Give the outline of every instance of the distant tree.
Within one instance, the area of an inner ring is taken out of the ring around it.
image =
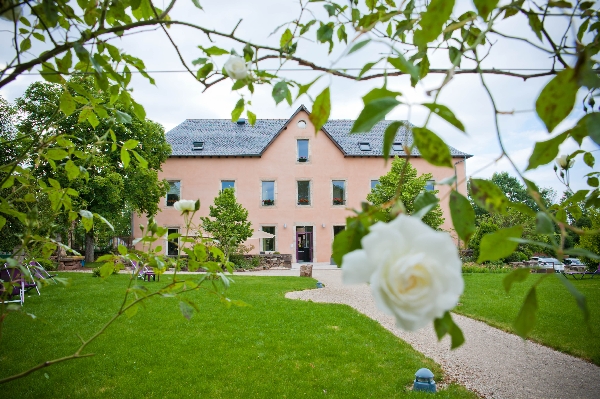
[[[210,206],[209,216],[214,219],[207,217],[201,218],[204,230],[212,235],[215,239],[219,241],[219,248],[228,256],[240,244],[249,238],[253,232],[251,224],[248,220],[248,212],[241,204],[237,203],[235,196],[235,192],[233,188],[228,188],[221,191],[218,196],[214,198],[214,205]]]
[[[50,163],[41,165],[33,173],[48,184],[50,178],[56,180],[62,187],[75,189],[79,194],[73,201],[76,208],[99,214],[112,223],[119,224],[124,209],[149,215],[157,214],[159,199],[166,194],[167,182],[158,180],[158,171],[170,153],[170,148],[165,138],[163,126],[149,120],[127,115],[126,123],[115,124],[114,120],[106,119],[82,118],[87,108],[83,108],[80,112],[75,112],[54,122],[53,129],[66,133],[75,145],[72,153],[65,162],[72,162],[72,168],[57,169]],[[23,117],[18,125],[19,135],[25,142],[36,139],[35,134],[46,121],[52,118],[55,109],[54,104],[59,103],[63,87],[55,84],[36,82],[29,86],[23,97],[17,99],[16,104]],[[126,167],[123,163],[120,151],[113,151],[115,142],[131,142],[137,154],[147,162],[147,168],[142,167],[136,162],[132,162]],[[95,93],[94,101],[98,104],[108,103],[110,99],[105,93],[95,90],[89,79],[72,80]],[[86,232],[85,247],[86,262],[94,261],[95,231],[92,229]],[[63,214],[57,220],[64,233],[73,227],[68,216]],[[117,100],[115,104],[123,113],[128,112],[133,115],[126,104],[122,104]],[[72,95],[77,99],[77,93],[73,91]],[[86,173],[79,173],[85,167]]]
[[[600,234],[586,234],[579,237],[579,242],[576,247],[587,250],[597,255],[600,255]],[[600,210],[597,208],[588,208],[587,217],[590,223],[590,227],[583,227],[584,231],[600,230]],[[581,257],[582,262],[586,264],[591,269],[595,270],[598,265],[598,261],[587,257]]]
[[[367,196],[367,200],[375,205],[381,205],[390,201],[394,198],[406,163],[406,168],[400,194],[400,199],[404,205],[408,214],[413,214],[415,209],[414,204],[416,197],[424,191],[428,180],[432,180],[432,174],[427,173],[417,176],[417,170],[409,163],[407,165],[405,160],[397,157],[392,162],[391,169],[387,174],[379,178],[379,184],[373,188]],[[442,210],[438,204],[423,217],[423,221],[432,228],[438,229],[443,224],[444,220]],[[389,208],[385,210],[388,216],[387,221],[392,219]],[[431,194],[437,194],[439,190],[433,190]]]
[[[498,186],[504,193],[508,199],[512,202],[522,203],[528,206],[536,212],[540,210],[540,208],[534,200],[528,193],[526,188],[516,177],[512,176],[507,172],[496,173],[495,172],[492,176],[490,180]],[[553,203],[557,193],[551,188],[540,188],[541,199],[546,207],[550,206]],[[489,213],[471,200],[476,216],[484,215]]]

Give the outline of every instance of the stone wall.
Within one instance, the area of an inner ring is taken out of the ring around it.
[[[291,268],[292,258],[292,254],[261,254],[259,255],[244,255],[245,258],[249,260],[257,256],[261,257],[260,258],[260,263],[258,267],[263,269],[278,268]]]

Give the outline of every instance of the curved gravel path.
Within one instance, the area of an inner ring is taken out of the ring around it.
[[[441,342],[437,341],[433,328],[425,328],[417,332],[409,333],[395,327],[394,319],[376,309],[368,285],[344,286],[341,281],[341,270],[325,270],[313,269],[313,277],[324,283],[326,288],[287,293],[286,297],[292,299],[310,300],[316,302],[347,304],[380,323],[387,329],[442,366],[449,378],[456,381],[486,398],[600,398],[600,367],[568,355],[504,332],[472,319],[454,314],[453,318],[461,328],[466,338],[466,343],[456,350],[450,351],[449,337],[445,337]],[[298,275],[298,271],[291,270],[284,275]],[[276,275],[272,272],[255,273],[265,275]]]

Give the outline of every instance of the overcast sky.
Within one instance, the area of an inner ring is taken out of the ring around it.
[[[491,104],[477,76],[458,75],[444,89],[438,101],[450,107],[466,127],[466,135],[434,115],[428,126],[455,148],[473,155],[467,162],[467,175],[489,177],[496,171],[514,172],[506,160],[495,163],[500,153]],[[229,79],[203,93],[202,86],[186,73],[155,73],[156,87],[139,76],[133,78],[134,98],[145,107],[149,118],[162,124],[167,131],[189,118],[230,118],[230,113],[240,96],[231,90],[232,83]],[[254,42],[277,47],[282,30],[269,38],[270,33],[279,25],[297,18],[299,11],[298,0],[248,0],[201,1],[205,11],[197,10],[190,1],[180,0],[171,13],[172,20],[183,20],[229,33],[239,20],[243,19],[235,34]],[[520,113],[500,116],[501,138],[521,171],[525,169],[535,141],[551,138],[534,111],[536,98],[550,78],[520,79],[495,75],[485,75],[500,110]],[[144,60],[149,71],[179,71],[183,69],[163,31],[155,30],[114,40],[113,44]],[[356,119],[362,107],[361,96],[373,88],[382,86],[383,80],[372,80],[360,83],[346,79],[323,77],[310,92],[315,96],[327,85],[331,85],[332,97],[331,119]],[[513,68],[546,68],[552,64],[546,54],[516,41],[497,40],[484,66],[500,69]],[[312,108],[310,98],[303,96],[290,107],[284,102],[276,106],[271,97],[271,87],[258,87],[251,99],[253,112],[260,118],[287,118],[302,104]],[[408,76],[389,78],[388,89],[403,92],[406,102],[414,104],[430,101],[425,92],[440,85],[443,75],[430,75],[412,89]],[[188,62],[202,56],[197,45],[210,46],[208,39],[195,30],[173,27],[169,31]],[[328,57],[326,45],[317,46],[303,39],[298,55],[325,66],[331,66],[343,50],[342,46]],[[379,57],[379,53],[386,50],[384,46],[370,45],[350,56],[337,61],[334,66],[340,68],[355,68]],[[564,189],[555,176],[552,165],[547,165],[525,174],[541,186],[554,188],[560,197]],[[426,115],[423,106],[400,106],[388,115],[387,119],[408,119],[415,125],[422,124]],[[21,77],[0,91],[1,95],[11,101],[22,94],[28,85],[40,77],[35,75]],[[498,29],[512,35],[525,35],[533,41],[538,40],[530,32],[526,21],[515,17],[503,22]],[[579,156],[571,173],[571,186],[575,190],[587,187],[583,175],[592,171]],[[306,83],[318,76],[312,71],[299,71],[295,62],[285,63],[283,75]],[[570,127],[583,115],[582,102],[578,99],[576,107],[568,119],[555,130],[554,136]],[[430,58],[431,68],[447,67],[449,63],[446,51],[439,51]],[[242,45],[215,38],[215,44],[242,53]],[[558,32],[564,28],[564,21],[555,18],[548,21],[551,30]],[[561,147],[561,154],[576,150],[579,146],[571,139]],[[458,1],[453,16],[458,16],[470,6],[470,2]],[[11,37],[1,30],[10,27],[4,20],[0,25],[0,40],[6,45]],[[4,62],[14,53],[4,44],[0,49],[0,55]],[[582,148],[589,151],[599,148],[587,138]],[[323,18],[322,4],[316,3],[313,8],[317,16]],[[227,56],[216,57],[219,68],[227,61]],[[314,26],[308,37],[313,40],[316,35]],[[460,67],[473,66],[465,62]]]

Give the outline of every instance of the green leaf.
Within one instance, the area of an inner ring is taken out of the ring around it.
[[[228,54],[230,53],[228,51],[215,46],[213,46],[209,48],[204,48],[201,46],[198,47],[205,52],[208,56],[216,56]]]
[[[245,108],[245,104],[243,99],[239,99],[231,113],[231,118],[232,122],[234,122],[238,121]]]
[[[424,47],[430,42],[436,39],[442,32],[443,25],[448,21],[452,12],[454,5],[454,0],[432,0],[424,13],[421,14],[421,19],[419,23],[421,29],[414,31],[414,43],[420,48]]]
[[[87,114],[87,120],[94,129],[99,125],[99,121],[96,115],[93,111],[89,110],[91,111]]]
[[[6,218],[0,215],[0,230],[2,229],[6,222]]]
[[[487,20],[489,15],[496,7],[498,3],[498,0],[473,0],[474,4],[478,11],[478,14],[485,20]]]
[[[100,215],[96,213],[94,213],[94,216],[98,218],[106,225],[112,230],[110,231],[114,231],[114,227],[107,219]]]
[[[272,92],[272,96],[276,103],[277,104],[278,104],[284,100],[289,95],[291,95],[287,83],[284,81],[279,81],[273,88]]]
[[[76,105],[75,101],[71,95],[68,90],[64,90],[61,95],[60,100],[60,108],[63,113],[68,116],[72,114],[75,110],[76,109]]]
[[[509,203],[503,191],[491,181],[483,179],[470,179],[470,186],[471,196],[476,204],[483,208],[490,213],[497,213],[504,214]]]
[[[123,143],[123,147],[127,150],[130,150],[138,146],[139,142],[139,141],[131,139],[130,139]]]
[[[414,211],[412,216],[422,219],[440,200],[433,194],[427,191],[422,191],[424,192],[419,193],[415,199],[414,204]]]
[[[461,62],[462,54],[458,49],[450,45],[449,50],[449,57],[452,64],[456,66],[460,67]]]
[[[65,165],[65,169],[67,173],[68,180],[72,180],[78,177],[80,173],[80,169],[77,167],[73,161],[69,159],[66,163]]]
[[[194,60],[192,61],[192,65],[204,65],[208,60],[208,58],[201,57]]]
[[[129,319],[135,316],[137,313],[139,309],[139,307],[137,304],[130,307],[128,307],[125,311],[126,317]],[[112,274],[112,271],[111,272]]]
[[[386,129],[384,133],[383,146],[383,155],[386,163],[387,163],[391,149],[399,128],[403,126],[403,122],[395,121],[390,124]]]
[[[62,149],[58,148],[51,148],[46,152],[46,156],[48,159],[57,160],[61,160],[67,157],[68,157],[68,152]]]
[[[595,159],[591,153],[590,152],[586,152],[583,158],[585,163],[591,168],[593,168],[595,163]]]
[[[194,308],[187,303],[188,302],[180,301],[179,304],[180,310],[182,314],[186,319],[190,320],[192,316],[193,316]]]
[[[367,225],[357,218],[347,218],[347,225],[346,229],[338,233],[334,238],[332,246],[332,256],[338,268],[342,266],[342,260],[344,255],[356,249],[361,249],[361,240],[369,231]]]
[[[344,26],[343,24],[339,26],[337,33],[338,40],[341,44],[342,40],[345,43],[347,43],[347,34],[345,30],[345,24]]]
[[[333,35],[334,30],[333,29],[333,23],[329,22],[331,23],[323,24],[321,21],[321,25],[317,31],[317,40],[322,43],[329,42],[331,42]]]
[[[316,98],[309,118],[313,125],[315,130],[315,135],[322,128],[329,118],[331,109],[330,94],[330,90],[327,86]]]
[[[148,167],[148,161],[145,160],[137,151],[131,150],[131,152],[134,156],[138,162],[140,167],[144,169],[147,169]]]
[[[589,177],[587,180],[587,184],[592,187],[598,187],[599,185],[599,181],[597,177]]]
[[[246,86],[248,82],[247,81],[246,79],[242,79],[234,81],[234,83],[232,87],[232,91],[235,91],[240,89]]]
[[[59,83],[61,84],[65,82],[64,78],[57,72],[52,64],[47,63],[43,63],[42,68],[40,72],[41,76],[47,81],[53,83]]]
[[[484,235],[480,244],[480,254],[477,262],[480,263],[488,260],[491,261],[498,260],[506,257],[513,253],[519,244],[509,238],[520,238],[523,230],[523,226],[518,225],[507,228],[501,229],[493,233]]]
[[[508,206],[518,211],[523,214],[531,216],[536,216],[536,212],[527,205],[523,203],[517,202],[509,202]]]
[[[536,142],[533,152],[529,160],[529,163],[526,170],[530,170],[546,164],[552,162],[557,156],[559,152],[559,147],[564,141],[568,136],[568,132],[565,132],[549,140],[540,142]]]
[[[146,118],[146,113],[144,107],[136,102],[132,100],[133,112],[136,117],[141,121],[144,121]]]
[[[105,262],[100,268],[100,277],[102,278],[106,278],[113,274],[114,268],[114,264],[111,262]]]
[[[208,63],[198,70],[196,76],[198,80],[202,80],[206,78],[211,71],[213,70],[214,66],[212,63]]]
[[[132,119],[130,115],[121,111],[117,110],[115,110],[115,116],[118,122],[125,124],[127,124],[131,123]]]
[[[454,190],[452,190],[449,201],[451,216],[454,228],[459,237],[466,243],[470,240],[476,229],[475,226],[475,213],[469,200],[461,194]]]
[[[303,94],[307,93],[311,86],[318,80],[319,80],[322,75],[320,75],[311,82],[305,85],[301,85],[297,86],[299,87],[298,93],[296,99],[297,99]]]
[[[462,345],[465,341],[464,336],[460,328],[454,322],[449,311],[446,311],[442,317],[434,319],[434,327],[439,341],[448,333],[451,337],[451,349],[454,349]]]
[[[281,48],[285,48],[291,45],[291,42],[293,38],[293,35],[290,29],[288,27],[282,35],[280,39],[280,46]]]
[[[570,68],[560,72],[545,86],[536,102],[536,112],[545,124],[549,132],[553,131],[555,127],[569,115],[574,105],[579,87],[574,70]]]
[[[423,158],[432,165],[447,167],[453,167],[451,154],[449,149],[445,142],[434,133],[426,128],[419,128],[415,127],[413,130],[413,136],[414,142]]]
[[[124,168],[127,169],[129,165],[131,158],[130,160],[130,156],[126,148],[124,147],[122,147],[120,152],[121,160],[122,163]]]
[[[372,89],[369,93],[362,97],[364,105],[366,105],[370,102],[377,99],[389,97],[390,98],[395,98],[401,95],[401,92],[390,91],[385,86],[381,88],[376,88]]]
[[[372,62],[365,64],[361,70],[358,76],[359,78],[361,77],[373,67],[378,62]]]
[[[394,67],[402,72],[410,75],[412,79],[418,80],[420,75],[420,70],[410,61],[405,59],[405,57],[399,52],[395,58],[390,57],[386,60]]]
[[[26,38],[20,42],[20,51],[23,52],[24,52],[30,49],[31,47],[31,40],[28,38]]]
[[[541,22],[536,14],[532,12],[529,12],[528,15],[529,25],[540,41],[542,41],[542,27],[543,27]]]
[[[199,0],[192,0],[192,3],[199,9],[203,9],[201,5],[200,4]]]
[[[93,226],[93,214],[90,212],[86,210],[80,210],[79,213],[80,214],[82,223],[86,231],[90,231]]]
[[[526,280],[529,276],[531,272],[529,268],[517,268],[507,275],[503,280],[503,284],[504,288],[507,293],[509,292],[511,288],[513,283],[518,282],[522,282]]]
[[[251,126],[254,126],[256,122],[256,115],[252,112],[249,110],[246,111],[248,120]]]
[[[33,37],[42,42],[46,42],[44,41],[46,40],[44,35],[38,32],[32,32]]]
[[[436,114],[463,132],[465,132],[464,125],[459,121],[451,110],[447,107],[440,104],[426,103],[422,105],[428,108],[432,112]]]
[[[359,50],[366,45],[372,40],[368,39],[366,40],[365,40],[355,44],[349,51],[348,54],[349,55]]]
[[[536,288],[534,285],[529,291],[513,325],[516,333],[523,338],[526,338],[532,330],[535,324],[536,313],[538,309],[537,299],[536,292]]]
[[[124,256],[127,255],[127,249],[124,245],[120,244],[119,244],[117,249],[120,254]]]
[[[554,234],[554,225],[550,217],[544,212],[539,211],[536,216],[536,233],[543,234]]]
[[[387,114],[401,103],[392,97],[385,97],[374,100],[367,103],[352,127],[351,133],[359,133],[368,132],[379,122],[384,119]]]

